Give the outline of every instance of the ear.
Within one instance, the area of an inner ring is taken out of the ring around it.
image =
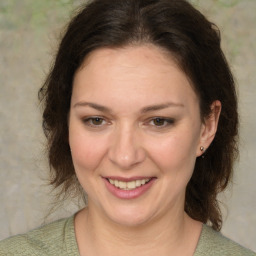
[[[218,99],[211,104],[211,111],[210,115],[205,118],[203,124],[202,122],[201,133],[198,148],[197,152],[197,156],[201,156],[208,147],[209,147],[213,140],[217,131],[218,124],[219,118],[221,111],[221,103]]]

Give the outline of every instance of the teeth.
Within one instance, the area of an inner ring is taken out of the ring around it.
[[[128,182],[120,181],[116,180],[108,179],[111,184],[118,188],[125,190],[131,190],[141,186],[142,185],[143,185],[149,181],[151,179],[145,179],[132,181]]]
[[[135,182],[135,186],[138,187],[142,185],[141,180],[136,180]]]
[[[119,181],[118,183],[119,187],[119,188],[124,189],[126,189],[126,182]]]
[[[136,182],[134,181],[129,182],[127,184],[127,188],[130,189],[135,189],[136,185]]]

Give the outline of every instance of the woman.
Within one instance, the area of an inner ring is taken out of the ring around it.
[[[53,68],[40,92],[40,96],[45,104],[43,119],[44,128],[49,144],[49,161],[53,175],[52,184],[61,188],[64,194],[85,191],[87,195],[87,206],[70,218],[61,220],[22,235],[5,240],[0,245],[0,255],[181,255],[256,255],[250,251],[220,235],[222,220],[216,195],[225,189],[230,181],[233,163],[237,153],[237,129],[238,125],[236,93],[233,78],[221,49],[219,33],[216,27],[184,0],[95,0],[86,6],[70,23],[60,45]]]

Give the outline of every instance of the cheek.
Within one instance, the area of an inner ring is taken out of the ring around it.
[[[154,143],[152,140],[148,147],[148,151],[155,163],[159,166],[166,171],[170,170],[174,171],[178,171],[182,170],[191,172],[193,169],[196,157],[197,142],[196,138],[192,136],[188,136],[184,135],[185,133],[181,135],[179,134],[171,135],[163,140],[159,140]]]
[[[84,132],[80,132],[76,130],[76,132],[72,133],[72,129],[70,133],[69,140],[70,146],[72,150],[72,157],[76,172],[93,171],[98,166],[106,151],[106,143],[104,143],[104,138],[99,141],[95,137],[85,133]]]

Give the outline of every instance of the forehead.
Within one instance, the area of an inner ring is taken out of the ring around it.
[[[143,101],[147,100],[154,101],[166,100],[181,101],[185,101],[191,97],[195,100],[197,99],[191,84],[185,73],[179,67],[176,61],[172,56],[162,49],[152,45],[146,45],[142,46],[130,46],[122,48],[103,48],[95,50],[87,57],[75,75],[73,90],[73,98],[93,97],[97,100],[104,100],[108,97],[116,98],[117,95],[125,97],[129,96],[131,98]]]
[[[127,69],[138,68],[142,72],[144,67],[158,68],[158,71],[163,72],[165,71],[168,72],[168,67],[173,66],[179,69],[178,61],[171,53],[164,49],[156,46],[152,44],[146,44],[144,45],[129,45],[125,47],[115,48],[100,48],[95,50],[88,54],[82,64],[79,68],[77,72],[78,72],[85,68],[91,68],[96,66],[102,70],[112,67],[122,69],[126,68]]]
[[[139,57],[143,57],[149,61],[153,62],[157,61],[161,61],[166,63],[167,64],[176,63],[174,56],[169,52],[163,48],[162,48],[150,43],[146,44],[138,45],[128,45],[121,47],[103,47],[95,50],[89,53],[86,57],[81,67],[82,68],[96,58],[109,56],[112,57],[115,55],[116,57],[127,56]],[[138,60],[135,58],[133,58],[133,62],[134,61]]]

